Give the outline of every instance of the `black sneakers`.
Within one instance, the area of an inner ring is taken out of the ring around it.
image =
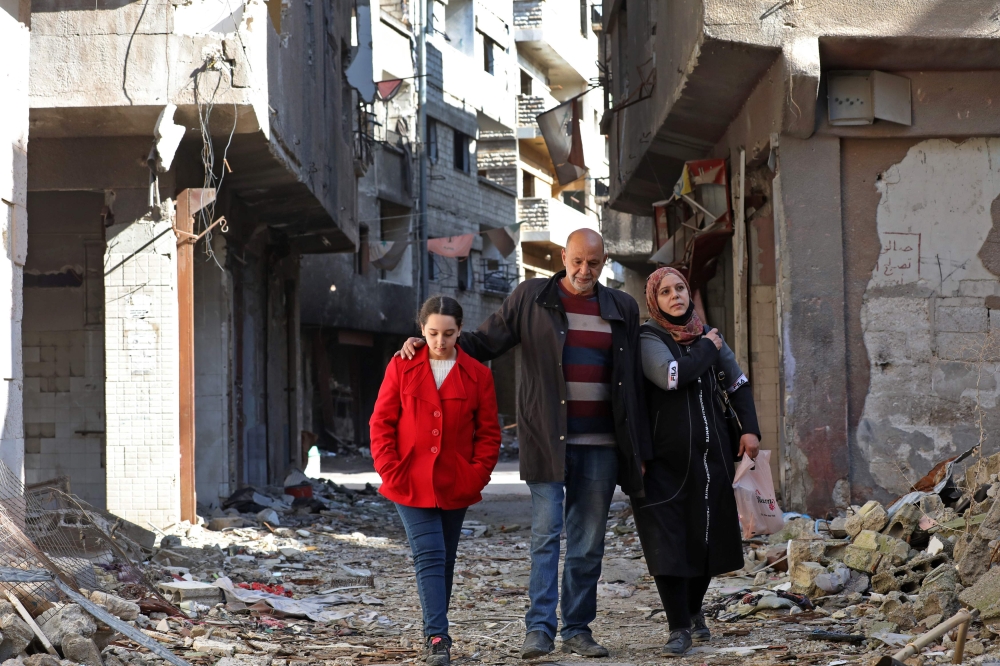
[[[681,629],[670,632],[669,639],[661,651],[661,655],[667,657],[678,657],[684,655],[692,646],[691,629]]]
[[[446,636],[431,636],[426,639],[425,654],[425,662],[431,666],[449,666],[450,662],[450,649],[452,642],[450,638]]]

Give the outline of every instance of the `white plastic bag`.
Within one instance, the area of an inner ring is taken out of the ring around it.
[[[733,486],[744,539],[748,539],[756,535],[772,534],[781,530],[784,525],[783,514],[777,502],[770,467],[770,450],[760,450],[755,462],[745,454],[736,471]]]

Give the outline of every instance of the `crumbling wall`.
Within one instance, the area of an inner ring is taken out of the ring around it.
[[[877,486],[891,494],[901,493],[939,461],[977,444],[985,435],[987,453],[998,447],[988,436],[1000,423],[997,401],[997,331],[1000,315],[990,308],[1000,306],[1000,284],[994,263],[993,230],[1000,220],[1000,140],[979,138],[957,144],[947,139],[932,139],[914,145],[900,162],[885,170],[874,184],[881,196],[876,219],[880,249],[861,306],[862,331],[869,364],[870,382],[856,436],[863,467]],[[977,408],[982,410],[981,432]]]

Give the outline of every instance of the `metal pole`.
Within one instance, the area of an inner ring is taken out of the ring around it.
[[[427,245],[428,232],[427,228],[428,166],[428,146],[427,93],[428,81],[426,59],[426,36],[430,26],[429,5],[434,0],[419,0],[420,12],[418,39],[418,75],[419,87],[418,110],[418,126],[420,151],[419,156],[419,184],[418,237],[417,250],[419,254],[420,277],[419,302],[423,303],[429,295],[429,271]]]

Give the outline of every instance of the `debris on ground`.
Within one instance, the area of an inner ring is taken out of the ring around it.
[[[69,571],[82,597],[78,604],[50,587],[42,594],[24,594],[24,584],[0,583],[20,601],[26,616],[0,596],[0,666],[43,664],[106,666],[185,664],[200,666],[284,666],[419,663],[423,646],[420,606],[406,537],[394,507],[370,486],[359,491],[292,473],[281,487],[243,488],[194,524],[183,522],[157,530],[151,543],[138,526],[118,524],[122,539],[114,556],[88,568],[63,551],[23,568]],[[737,664],[748,658],[754,666],[790,662],[825,666],[861,663],[896,650],[968,607],[980,613],[966,636],[964,660],[975,664],[1000,662],[1000,568],[992,565],[1000,559],[1000,456],[960,468],[951,462],[902,500],[887,504],[871,501],[824,519],[789,513],[780,533],[745,541],[745,568],[714,580],[704,604],[713,640],[681,658],[684,663]],[[515,664],[525,628],[530,566],[530,532],[515,520],[473,508],[463,526],[450,613],[454,663]],[[609,514],[594,636],[611,649],[614,663],[661,664],[659,653],[669,630],[652,578],[648,575],[629,502],[616,500]],[[951,662],[959,636],[953,631],[922,650],[922,664]],[[66,510],[58,521],[45,524],[59,532],[80,517]],[[108,625],[118,620],[141,632],[135,640]],[[106,612],[104,622],[81,605],[91,602]],[[136,641],[147,638],[160,654]],[[91,538],[107,551],[107,539]],[[561,663],[580,659],[561,654]],[[102,516],[104,530],[115,526]]]

